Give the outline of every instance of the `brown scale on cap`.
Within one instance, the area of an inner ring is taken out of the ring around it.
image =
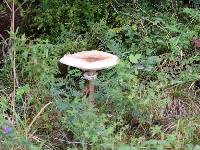
[[[100,57],[102,58],[94,57],[83,57],[81,58],[88,62],[94,62],[107,59],[110,57]]]

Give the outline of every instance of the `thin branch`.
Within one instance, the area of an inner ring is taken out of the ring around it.
[[[4,0],[4,2],[10,10],[11,12],[12,10],[12,9],[6,0]]]
[[[13,65],[13,95],[12,102],[13,112],[15,112],[15,108],[16,92],[16,79],[17,79],[16,75],[17,77],[16,72],[16,51],[14,45],[15,39],[14,41],[13,37],[11,37],[11,49],[12,57],[13,63],[12,61]],[[11,13],[12,11],[11,15],[12,13],[11,18],[11,33],[14,33],[15,31],[15,0],[13,0],[12,3],[12,8]]]
[[[131,17],[133,20],[136,20],[135,16],[128,14],[130,13],[120,12],[122,11],[119,12],[113,4],[112,2],[111,5],[112,9],[113,8],[116,13],[119,13],[123,15]]]
[[[13,111],[13,114],[15,114],[15,108],[16,92],[16,83],[17,79],[16,68],[16,51],[14,45],[15,39],[11,36],[13,35],[11,35],[9,44],[11,52],[10,51],[12,65],[13,79],[13,88],[12,103],[11,103]],[[11,12],[11,20],[10,24],[11,28],[11,34],[15,32],[15,0],[12,0],[12,2],[11,7],[6,0],[4,0],[4,4],[5,2],[7,6],[10,10]]]
[[[53,138],[56,140],[63,142],[67,142],[69,144],[80,144],[93,145],[93,144],[86,143],[82,142],[71,141],[63,140],[65,139]]]
[[[40,142],[44,141],[44,140],[36,136],[32,136],[32,140],[33,139],[38,142]],[[50,143],[49,145],[51,146],[49,146],[46,144],[43,145],[49,149],[53,149],[56,150]]]
[[[44,106],[40,111],[33,119],[31,123],[30,123],[28,127],[28,132],[33,124],[42,113],[46,107],[53,103],[54,102],[50,102]]]
[[[11,29],[14,33],[15,29],[15,0],[13,0],[12,5],[12,12],[11,10],[12,14],[12,18],[11,25]]]
[[[20,9],[21,9],[24,4],[30,0],[24,0],[22,4],[19,6],[18,7],[15,11],[16,12]]]

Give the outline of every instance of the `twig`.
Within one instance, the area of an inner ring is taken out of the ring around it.
[[[24,0],[24,2],[14,11],[17,12],[21,7],[22,9],[22,6],[29,0]]]
[[[134,20],[136,20],[135,16],[128,14],[130,13],[120,12],[122,11],[119,12],[116,8],[116,6],[115,8],[112,2],[111,5],[112,9],[113,8],[116,13],[121,13],[123,15],[130,17]],[[118,3],[117,0],[116,2]]]
[[[37,140],[35,141],[40,142],[44,141],[44,140],[36,136],[32,136],[32,139]],[[46,144],[43,145],[49,149],[54,149],[55,150],[55,149],[50,143],[49,145],[51,146],[49,146]]]
[[[13,70],[12,69],[13,75],[13,90],[12,101],[11,106],[12,104],[13,116],[15,113],[15,108],[16,92],[16,82],[17,78],[16,69],[16,51],[14,45],[15,40],[11,35],[10,42],[11,52],[10,52],[12,64]],[[11,7],[6,0],[4,0],[4,4],[5,2],[7,6],[10,10],[11,12],[11,20],[10,24],[11,28],[11,34],[15,32],[15,0],[12,0],[12,9]]]
[[[192,89],[193,85],[194,87],[195,82],[192,82],[192,83],[189,88],[189,90]]]
[[[28,127],[28,132],[33,124],[41,114],[47,106],[48,106],[54,102],[50,102],[44,106],[40,111],[33,119],[31,123],[30,123]]]
[[[53,139],[58,140],[62,142],[67,142],[69,144],[80,144],[93,145],[93,144],[86,143],[82,142],[72,141],[74,142],[65,140],[63,139],[55,138]]]
[[[11,12],[12,10],[10,6],[6,0],[4,0],[4,4],[5,2],[7,6],[10,10]]]
[[[13,93],[12,102],[13,112],[15,112],[15,108],[16,92],[16,57],[15,59],[16,55],[16,51],[14,46],[14,42],[15,42],[12,36],[11,38],[11,50],[12,56],[11,54],[12,58],[13,63],[12,61],[13,67]],[[11,13],[12,11],[11,15],[12,13],[11,18],[11,32],[14,33],[15,31],[15,0],[12,0],[12,8]]]

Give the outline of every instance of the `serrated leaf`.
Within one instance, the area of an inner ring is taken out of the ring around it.
[[[131,54],[129,57],[130,62],[133,63],[138,63],[140,58],[141,58],[141,54],[136,54],[135,56]]]

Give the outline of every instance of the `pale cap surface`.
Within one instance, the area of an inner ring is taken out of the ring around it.
[[[117,64],[119,60],[117,56],[114,55],[106,52],[94,50],[90,51],[84,51],[73,54],[63,55],[65,56],[60,59],[60,62],[66,65],[71,66],[84,70],[100,70],[113,67],[114,66]]]

